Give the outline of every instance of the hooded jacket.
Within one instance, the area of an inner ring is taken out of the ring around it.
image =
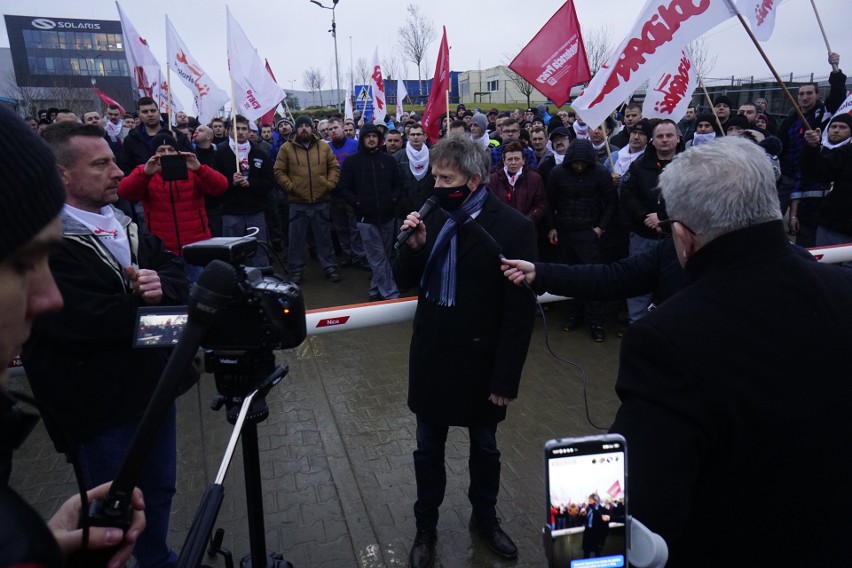
[[[553,226],[562,231],[581,231],[598,227],[606,231],[611,224],[615,215],[617,199],[615,188],[611,177],[606,168],[598,163],[592,144],[587,140],[577,140],[569,146],[562,163],[551,170],[547,184],[547,194],[553,216]],[[570,164],[575,161],[584,162],[588,165],[582,173],[576,173]]]
[[[204,195],[217,196],[223,194],[228,188],[228,181],[222,174],[204,164],[196,171],[188,171],[188,180],[165,181],[160,171],[151,176],[144,172],[145,165],[139,165],[126,177],[121,180],[118,187],[118,192],[121,197],[130,201],[142,201],[148,229],[163,240],[167,249],[181,257],[183,246],[211,237],[205,206]]]
[[[395,215],[395,206],[401,194],[402,182],[396,160],[390,155],[380,150],[383,137],[380,130],[373,125],[368,125],[361,129],[359,136],[359,151],[344,160],[341,169],[341,174],[338,190],[348,204],[354,207],[356,218],[359,222],[378,224],[391,220]],[[369,134],[377,134],[380,140],[378,148],[369,150],[364,147],[364,138]]]
[[[340,167],[329,145],[315,134],[307,147],[295,141],[294,136],[280,147],[273,169],[276,182],[288,195],[290,203],[310,204],[329,201],[332,190],[336,187],[340,174]]]

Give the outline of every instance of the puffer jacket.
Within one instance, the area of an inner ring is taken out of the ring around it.
[[[328,201],[332,191],[337,185],[340,174],[340,166],[330,146],[315,135],[308,148],[292,139],[282,145],[274,163],[274,173],[276,182],[288,195],[290,203],[310,204]]]
[[[228,188],[228,180],[219,172],[202,164],[197,171],[188,170],[188,180],[164,181],[160,171],[151,176],[144,173],[144,164],[136,167],[130,174],[119,182],[118,192],[121,197],[130,201],[142,201],[148,229],[163,241],[167,249],[177,255],[181,255],[183,246],[211,237],[205,206],[204,195],[217,196],[223,194]]]

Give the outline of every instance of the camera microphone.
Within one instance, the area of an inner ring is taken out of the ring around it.
[[[182,377],[191,363],[201,343],[204,333],[218,311],[227,306],[238,280],[236,269],[224,261],[214,260],[208,264],[191,290],[188,305],[188,319],[185,328],[171,354],[135,434],[127,454],[106,497],[98,503],[93,503],[91,511],[97,513],[98,521],[120,523],[122,515],[127,514],[129,519],[130,499],[139,474],[157,437],[155,433],[163,423],[179,389]]]
[[[432,196],[426,201],[418,212],[421,221],[422,221],[439,207],[439,205],[436,197]],[[409,228],[401,232],[396,239],[395,249],[397,249],[408,240],[416,229],[416,227],[412,228]]]

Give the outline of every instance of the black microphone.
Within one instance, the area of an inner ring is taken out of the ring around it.
[[[157,433],[165,419],[180,387],[182,377],[196,354],[206,330],[219,310],[227,306],[238,280],[236,269],[225,261],[213,260],[204,270],[190,292],[187,323],[178,342],[174,348],[138,427],[126,456],[107,495],[102,501],[93,503],[90,511],[96,514],[96,521],[120,523],[123,516],[129,519],[131,514],[130,501],[133,489],[142,467],[148,458]]]
[[[422,221],[439,207],[437,197],[433,196],[426,201],[418,212],[421,220]],[[409,228],[401,232],[398,236],[394,248],[397,249],[408,240],[416,229],[416,228]]]
[[[502,252],[502,248],[494,238],[484,227],[471,217],[469,217],[463,224],[463,226],[468,226],[478,233],[484,243],[498,258],[502,260],[506,258]]]

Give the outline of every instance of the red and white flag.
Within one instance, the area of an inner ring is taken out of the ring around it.
[[[436,63],[436,69],[433,79],[429,98],[423,114],[422,126],[427,137],[432,144],[440,138],[440,125],[442,118],[447,112],[447,101],[446,94],[450,87],[450,72],[449,51],[445,25]]]
[[[404,111],[403,108],[403,103],[404,99],[408,96],[407,90],[404,83],[404,80],[398,78],[397,82],[396,97],[396,117],[397,121],[401,120],[401,116]]]
[[[572,107],[586,123],[594,127],[603,123],[606,118],[646,80],[654,76],[667,62],[675,60],[682,49],[702,34],[734,15],[729,8],[726,2],[709,0],[648,0],[628,35],[613,54],[595,75],[581,95],[572,103]]]
[[[662,71],[656,75],[656,79],[650,82],[643,105],[642,115],[646,118],[656,118],[671,119],[677,122],[685,115],[693,93],[698,85],[697,73],[688,51],[684,48],[678,58],[665,66]]]
[[[147,96],[159,100],[160,65],[150,49],[147,42],[137,31],[126,15],[118,2],[116,2],[125,43],[125,50],[129,67],[132,71],[134,84],[140,96]]]
[[[227,15],[227,46],[229,70],[232,82],[234,96],[233,107],[235,111],[251,121],[263,116],[268,110],[274,108],[285,98],[286,94],[272,78],[264,67],[262,60],[240,26],[226,7]]]
[[[557,105],[561,106],[570,99],[570,92],[572,87],[591,78],[585,49],[575,9],[572,1],[568,0],[548,21],[536,35],[508,66]]]
[[[265,124],[274,125],[275,118],[274,118],[277,107],[271,109],[262,116],[260,120],[260,124],[263,125]],[[264,62],[265,68],[269,74],[272,80],[277,82],[273,72],[269,64],[267,59],[264,58]],[[281,117],[285,115],[283,108],[280,113]],[[281,104],[279,103],[278,107],[281,107]],[[286,92],[285,97],[286,99]]]
[[[93,87],[93,90],[100,99],[104,104],[109,105],[114,105],[118,107],[119,111],[122,115],[126,114],[125,109],[115,100],[96,87]]]
[[[176,126],[176,113],[185,110],[184,107],[172,91],[168,82],[161,71],[154,99],[158,101],[159,105],[160,114],[171,114],[172,126]]]
[[[756,39],[762,42],[769,40],[774,29],[775,17],[780,0],[738,0],[736,4],[737,10],[748,19],[752,31]]]
[[[201,124],[207,124],[217,115],[229,98],[226,92],[218,87],[192,56],[177,33],[168,16],[166,16],[166,29],[167,63],[171,70],[172,76],[177,75],[192,93],[194,100],[194,114]]]
[[[620,480],[616,480],[610,487],[607,491],[607,493],[611,498],[616,499],[621,495],[622,491]]]
[[[370,81],[373,103],[373,121],[375,124],[384,123],[387,114],[386,95],[378,53],[377,46],[373,58],[373,67]]]

